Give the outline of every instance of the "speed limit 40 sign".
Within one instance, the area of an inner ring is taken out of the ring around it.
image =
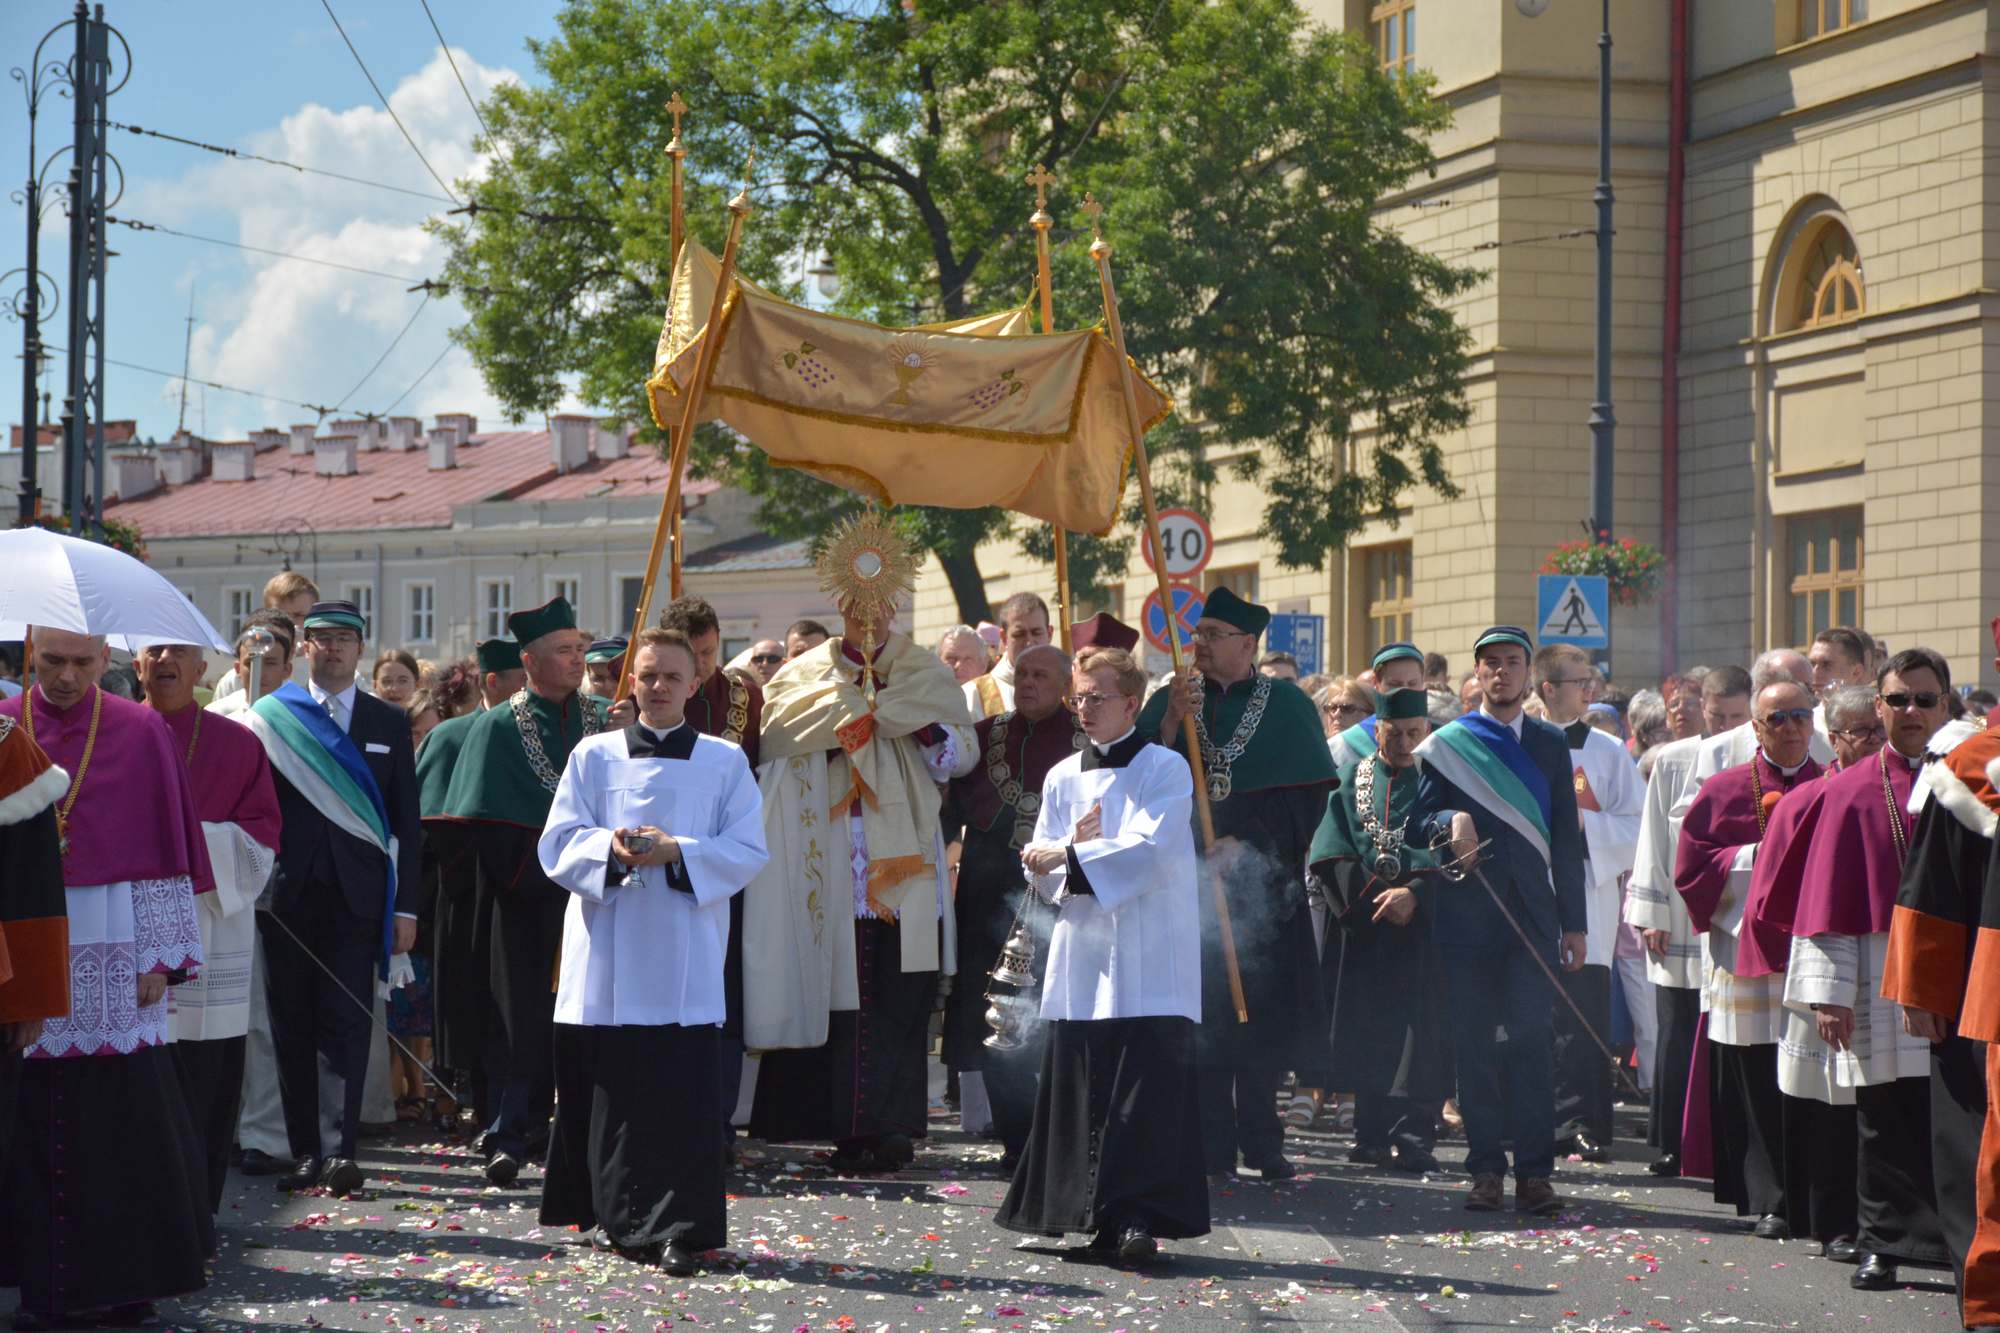
[[[1182,580],[1198,575],[1209,563],[1213,553],[1212,533],[1206,520],[1192,509],[1170,508],[1158,512],[1162,544],[1166,553],[1165,573],[1169,579]],[[1146,533],[1142,540],[1142,551],[1148,567],[1157,571],[1159,567],[1150,534]]]

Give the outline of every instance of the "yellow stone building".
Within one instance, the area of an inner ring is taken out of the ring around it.
[[[2000,121],[1987,55],[2000,37],[2000,4],[1984,0],[1613,0],[1615,530],[1673,554],[1668,588],[1649,605],[1614,609],[1614,674],[1630,684],[1657,677],[1663,664],[1738,661],[1831,624],[1861,624],[1897,648],[1923,642],[1945,652],[1965,679],[1993,677],[1984,624],[2000,607],[2000,534],[1983,534],[1984,497],[2000,490],[2000,432],[1988,448],[1984,406],[2000,385],[2000,184],[1987,137]],[[1454,308],[1472,335],[1468,427],[1443,442],[1458,500],[1418,490],[1396,524],[1375,523],[1322,569],[1284,570],[1257,533],[1266,502],[1255,486],[1225,477],[1201,500],[1217,538],[1205,585],[1226,584],[1277,609],[1326,615],[1329,669],[1359,669],[1377,643],[1406,636],[1464,666],[1473,632],[1492,621],[1533,622],[1536,569],[1556,543],[1584,535],[1593,368],[1599,5],[1588,0],[1303,0],[1329,26],[1369,31],[1384,64],[1425,70],[1456,118],[1436,142],[1437,172],[1380,201],[1378,218],[1422,247],[1484,271]],[[993,603],[1022,588],[1050,594],[1053,573],[999,542],[980,553]],[[958,618],[942,575],[932,566],[919,585],[914,629],[931,636]],[[1134,624],[1153,581],[1136,553],[1107,608]]]

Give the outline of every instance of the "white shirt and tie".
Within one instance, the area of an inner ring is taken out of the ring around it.
[[[307,687],[310,696],[325,709],[343,734],[350,731],[358,685],[352,682],[344,689],[336,693],[329,693],[320,686],[317,681],[308,678]]]

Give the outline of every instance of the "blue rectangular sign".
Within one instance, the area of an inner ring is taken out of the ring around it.
[[[1598,575],[1542,574],[1538,578],[1538,600],[1536,640],[1538,644],[1561,643],[1586,648],[1607,648],[1609,644],[1609,594],[1607,577]]]
[[[1268,650],[1290,653],[1297,661],[1302,675],[1323,671],[1324,662],[1326,618],[1322,614],[1273,614],[1268,628],[1267,641]]]

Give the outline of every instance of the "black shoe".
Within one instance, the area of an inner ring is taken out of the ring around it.
[[[485,1175],[490,1184],[503,1188],[511,1187],[519,1176],[520,1164],[511,1154],[502,1151],[495,1154],[489,1161],[485,1169]]]
[[[1414,1174],[1436,1173],[1442,1168],[1434,1154],[1422,1148],[1397,1145],[1389,1164],[1396,1170]]]
[[[1870,1252],[1862,1257],[1860,1264],[1850,1278],[1850,1287],[1856,1290],[1871,1291],[1890,1291],[1899,1285],[1897,1267],[1894,1261],[1880,1254]]]
[[[660,1267],[668,1275],[679,1277],[693,1277],[699,1270],[699,1261],[695,1252],[675,1241],[667,1245],[660,1261]]]
[[[300,1159],[274,1182],[280,1191],[290,1192],[311,1189],[318,1186],[323,1172],[322,1160],[310,1155]]]
[[[872,1174],[880,1169],[880,1164],[870,1149],[854,1144],[838,1145],[826,1164],[827,1169],[835,1175],[854,1176]]]
[[[1158,1255],[1158,1244],[1153,1236],[1141,1228],[1131,1227],[1123,1230],[1117,1241],[1117,1256],[1120,1262],[1130,1264],[1146,1264]]]
[[[1649,1163],[1647,1167],[1648,1172],[1657,1177],[1677,1177],[1681,1175],[1681,1156],[1677,1153],[1667,1153]]]
[[[365,1176],[357,1164],[351,1159],[337,1158],[328,1160],[325,1164],[321,1182],[333,1196],[340,1197],[349,1196],[365,1184]]]
[[[1568,1149],[1585,1162],[1602,1163],[1609,1160],[1608,1148],[1594,1135],[1587,1132],[1579,1132],[1570,1138]]]
[[[1385,1165],[1390,1159],[1390,1148],[1381,1145],[1357,1143],[1347,1154],[1347,1160],[1351,1163],[1373,1166]]]
[[[1095,1234],[1085,1248],[1090,1252],[1100,1255],[1109,1255],[1115,1253],[1118,1248],[1120,1237],[1118,1229],[1114,1227],[1108,1227]]]
[[[249,1176],[263,1176],[280,1174],[291,1170],[289,1163],[255,1148],[244,1150],[238,1168],[242,1174]]]
[[[1245,1163],[1258,1170],[1261,1180],[1268,1181],[1288,1180],[1295,1177],[1297,1173],[1296,1168],[1286,1159],[1280,1156],[1267,1162],[1259,1164]]]
[[[488,1154],[492,1146],[493,1136],[492,1131],[483,1129],[474,1135],[470,1141],[469,1146],[474,1153],[484,1156]]]
[[[1752,1229],[1753,1233],[1757,1238],[1771,1240],[1782,1240],[1789,1239],[1791,1234],[1787,1220],[1782,1215],[1772,1214],[1765,1214],[1757,1221]]]
[[[1834,1262],[1853,1265],[1861,1262],[1862,1255],[1855,1241],[1848,1237],[1839,1237],[1822,1244],[1822,1257]]]
[[[884,1171],[894,1171],[906,1168],[913,1162],[915,1154],[913,1142],[909,1136],[897,1132],[882,1136],[877,1142],[872,1153]]]
[[[1004,1153],[996,1165],[999,1173],[1010,1178],[1018,1168],[1020,1160],[1020,1153]]]

